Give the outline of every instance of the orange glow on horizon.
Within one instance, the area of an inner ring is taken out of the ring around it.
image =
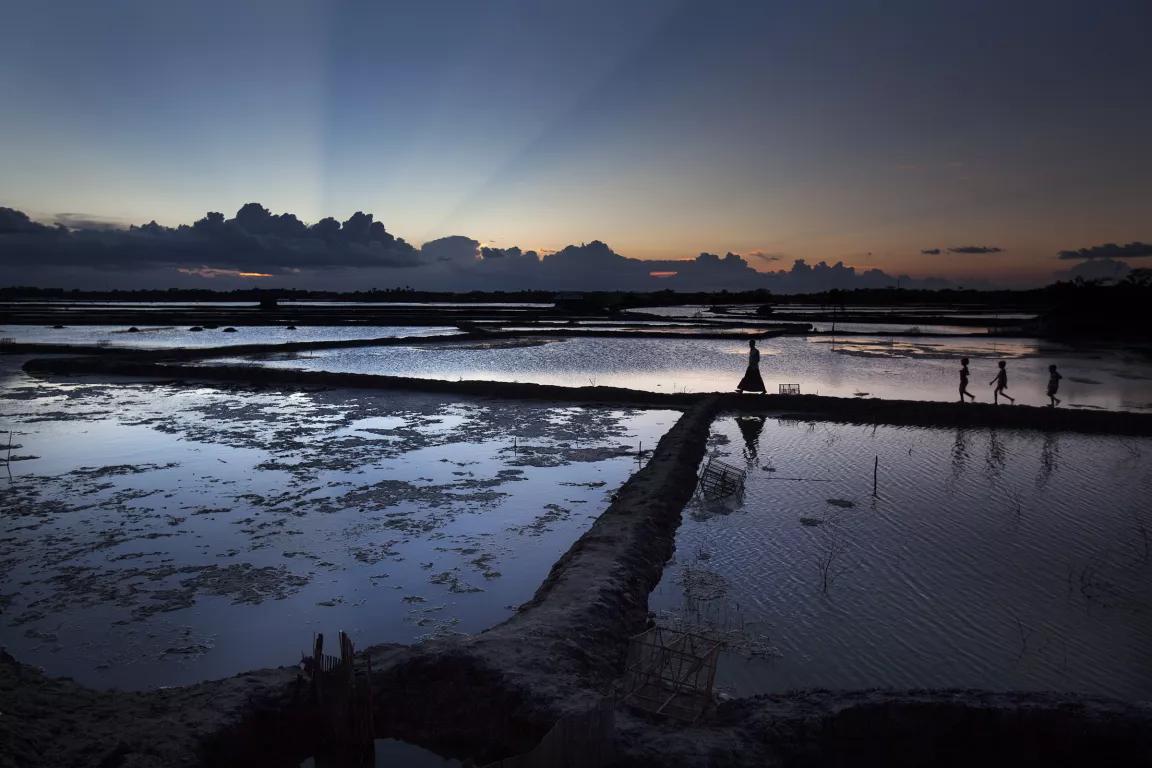
[[[179,273],[197,276],[209,279],[213,279],[217,277],[264,278],[269,278],[274,276],[268,273],[250,272],[236,270],[205,267],[189,268],[181,267],[176,269]]]

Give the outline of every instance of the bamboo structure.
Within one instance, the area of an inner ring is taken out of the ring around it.
[[[699,634],[655,626],[630,639],[625,676],[623,702],[649,713],[694,724],[710,706],[721,642]]]
[[[734,495],[742,491],[745,483],[746,472],[742,469],[710,456],[704,467],[698,481],[698,489],[705,499],[709,501],[714,501]]]
[[[329,764],[325,758],[331,758],[336,765],[371,764],[375,731],[372,711],[371,662],[366,659],[366,674],[357,676],[354,645],[348,635],[341,630],[338,637],[340,656],[324,654],[324,634],[314,635],[313,655],[302,659],[304,669],[310,681],[313,701],[320,713],[320,743],[324,745],[324,756],[318,755],[317,765]]]

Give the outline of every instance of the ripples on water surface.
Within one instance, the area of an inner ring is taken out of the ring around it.
[[[649,604],[667,620],[689,616],[742,630],[742,653],[727,653],[721,660],[719,687],[741,695],[798,688],[959,687],[1068,690],[1136,699],[1152,698],[1152,440],[999,430],[894,428],[723,416],[714,423],[712,445],[722,459],[749,469],[744,499],[723,504],[691,503],[678,533],[676,554]],[[702,600],[686,611],[684,583]],[[878,497],[873,497],[873,466],[879,456]]]
[[[799,383],[804,394],[954,401],[957,396],[959,357],[971,357],[971,390],[980,401],[991,402],[989,382],[996,370],[995,360],[1007,358],[1010,377],[1009,392],[1023,404],[1046,405],[1047,365],[1057,363],[1063,375],[1060,394],[1066,406],[1134,410],[1152,408],[1152,359],[1147,352],[1116,346],[1075,347],[1029,339],[902,339],[875,337],[786,337],[761,341],[761,369],[770,392],[783,383]],[[661,392],[731,391],[742,375],[747,358],[746,342],[681,339],[595,338],[456,343],[311,351],[305,356],[262,358],[258,364],[290,368],[396,375],[448,380],[467,379],[528,382],[569,386],[607,385]]]

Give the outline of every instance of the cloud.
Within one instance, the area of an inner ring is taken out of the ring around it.
[[[308,226],[289,213],[275,215],[255,202],[243,206],[231,220],[214,211],[192,224],[172,228],[153,223],[121,229],[102,227],[73,229],[58,224],[52,228],[29,220],[23,212],[0,207],[0,265],[18,268],[26,264],[119,270],[167,268],[203,268],[252,273],[282,274],[304,270],[356,267],[403,267],[420,263],[420,254],[404,240],[394,237],[371,215],[358,212],[342,223],[330,217]]]
[[[1135,258],[1152,257],[1152,244],[1140,242],[1132,242],[1125,245],[1111,243],[1084,248],[1077,250],[1067,250],[1059,252],[1058,258],[1063,260],[1094,259]]]
[[[923,249],[919,252],[923,255],[938,255],[942,252],[940,248],[933,248],[931,249]]]
[[[69,230],[118,230],[127,228],[124,222],[117,219],[80,213],[60,213],[52,216],[52,222]]]
[[[1104,257],[1102,258],[1088,259],[1066,270],[1062,270],[1054,272],[1054,279],[1059,280],[1071,281],[1078,278],[1090,281],[1119,281],[1132,271],[1130,266],[1123,262]]]
[[[760,252],[715,254],[706,252],[689,259],[640,260],[619,254],[597,239],[551,252],[484,245],[469,236],[455,235],[432,240],[417,249],[391,234],[372,215],[358,212],[343,222],[327,217],[309,226],[290,213],[274,214],[257,203],[244,205],[232,219],[214,211],[189,226],[165,227],[154,222],[120,229],[82,226],[80,217],[60,219],[53,226],[37,222],[15,209],[0,208],[0,266],[6,283],[66,287],[120,288],[194,286],[211,279],[217,287],[248,284],[255,278],[266,286],[339,290],[404,286],[432,290],[544,290],[571,291],[672,289],[686,291],[767,289],[779,293],[894,286],[933,288],[950,286],[949,281],[892,276],[878,269],[859,270],[842,262],[810,264],[802,259],[791,260],[790,267],[771,270],[770,266],[789,263],[783,255]]]
[[[22,211],[4,207],[0,207],[0,236],[35,235],[59,234],[60,230],[33,221]]]
[[[995,246],[978,246],[971,245],[967,246],[963,246],[949,247],[947,252],[961,254],[990,254],[1003,252],[1005,249]]]
[[[779,254],[768,253],[761,251],[753,251],[742,255],[746,259],[750,259],[765,263],[769,263],[778,262],[784,259],[785,255]]]
[[[467,263],[474,262],[480,258],[479,242],[468,237],[456,235],[445,237],[427,242],[421,247],[420,252],[426,261],[437,263]]]

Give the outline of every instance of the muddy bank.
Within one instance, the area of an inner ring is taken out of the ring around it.
[[[707,436],[718,406],[718,398],[707,398],[685,413],[660,441],[647,465],[629,479],[595,523],[556,563],[532,599],[520,607],[516,616],[477,637],[472,646],[479,650],[495,650],[499,658],[501,644],[518,645],[523,637],[533,638],[529,648],[537,658],[528,658],[521,649],[516,662],[519,668],[545,670],[552,674],[568,669],[590,681],[610,683],[621,669],[628,637],[646,627],[648,595],[657,584],[672,553],[681,512],[696,488],[696,470],[704,456]]]
[[[33,668],[19,663],[0,649],[0,767],[29,768],[36,766],[87,766],[153,768],[201,765],[201,740],[262,709],[285,709],[292,700],[298,670],[293,667],[255,671],[227,679],[188,687],[139,693],[91,690],[65,678],[50,678]]]
[[[32,375],[66,375],[89,374],[143,376],[180,381],[229,382],[272,387],[332,387],[406,390],[480,396],[581,403],[603,403],[685,409],[709,397],[718,397],[720,410],[756,413],[787,413],[802,419],[917,426],[967,426],[1152,436],[1152,414],[1012,405],[966,404],[926,401],[839,398],[814,395],[669,394],[603,386],[570,387],[542,384],[465,380],[455,381],[384,375],[279,369],[251,365],[184,366],[136,356],[40,358],[27,361],[23,369]],[[198,356],[203,350],[180,350]]]
[[[387,735],[423,745],[448,756],[492,760],[528,751],[560,717],[592,707],[602,696],[609,695],[622,668],[628,637],[644,628],[648,619],[647,600],[672,552],[681,510],[695,489],[695,471],[704,453],[707,435],[716,407],[715,400],[704,401],[684,415],[659,443],[647,465],[622,486],[613,502],[558,561],[534,596],[508,621],[474,637],[437,640],[417,647],[408,661],[383,666],[371,648],[365,653],[374,659],[375,720],[387,724]],[[265,720],[253,719],[239,727],[245,739],[230,738],[212,747],[224,765],[241,757],[246,744],[264,738]]]

